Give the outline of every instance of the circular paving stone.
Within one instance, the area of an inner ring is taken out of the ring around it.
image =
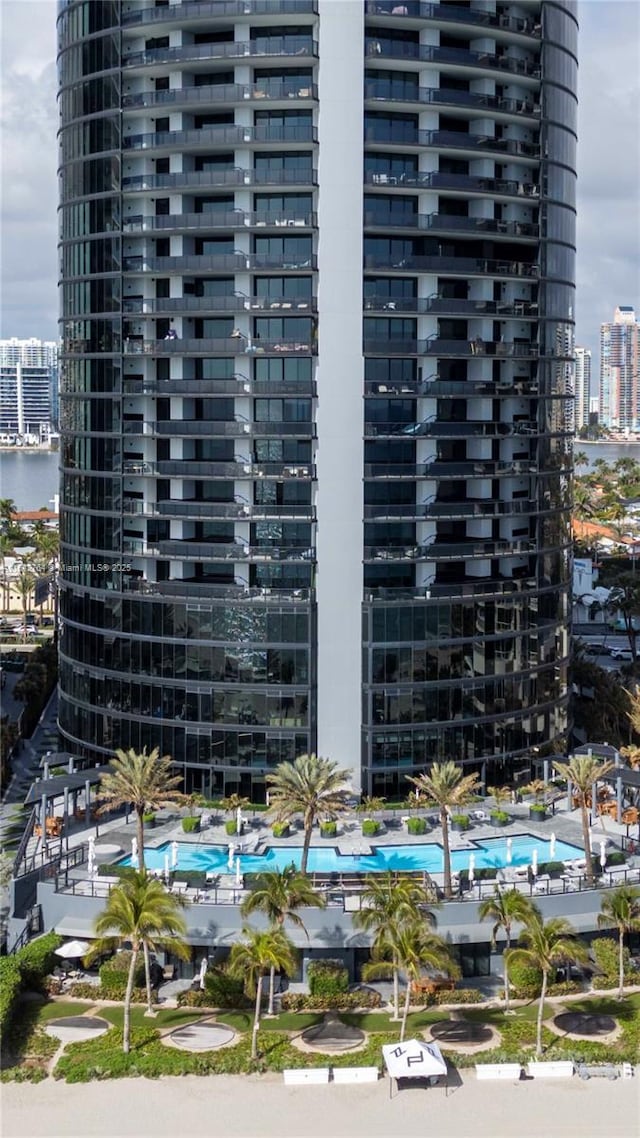
[[[177,1029],[161,1039],[167,1045],[190,1051],[208,1051],[218,1049],[228,1045],[236,1039],[236,1032],[225,1025],[206,1022],[204,1023],[193,1023]]]
[[[80,1016],[63,1017],[49,1021],[45,1027],[46,1033],[66,1043],[83,1041],[95,1038],[105,1033],[113,1026],[106,1020],[100,1017]]]
[[[493,1029],[487,1025],[460,1020],[437,1022],[431,1025],[431,1034],[434,1039],[447,1044],[470,1044],[475,1045],[488,1042],[493,1038]]]
[[[328,1013],[321,1023],[306,1029],[301,1036],[302,1042],[311,1049],[328,1053],[338,1053],[352,1050],[361,1046],[365,1038],[364,1032],[358,1028],[354,1027],[343,1022],[335,1015]]]
[[[615,1031],[618,1025],[616,1020],[612,1016],[589,1013],[565,1012],[554,1017],[553,1023],[556,1028],[571,1035],[581,1035],[586,1037],[603,1036],[608,1035]]]

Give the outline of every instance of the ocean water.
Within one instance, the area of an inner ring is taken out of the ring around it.
[[[443,873],[443,852],[441,844],[435,842],[395,845],[376,845],[363,838],[363,849],[371,849],[371,854],[342,854],[333,846],[311,847],[307,867],[309,873],[377,873],[387,871],[425,871],[431,874]],[[229,846],[178,842],[177,871],[229,872]],[[470,842],[451,851],[452,870],[457,871],[468,870],[470,853],[474,853],[476,869],[488,867],[503,868],[507,865],[507,843],[505,838],[489,838]],[[292,864],[300,867],[302,847],[267,847],[264,853],[240,855],[241,873],[250,874],[280,870]],[[531,863],[533,851],[537,849],[538,863],[551,860],[549,842],[528,834],[514,835],[511,844],[511,866],[523,866]],[[171,863],[172,843],[168,842],[159,847],[145,849],[145,864],[148,869],[163,870],[167,854]],[[557,839],[553,860],[564,861],[583,857],[583,850]],[[120,865],[130,865],[132,860],[128,857],[119,861]]]

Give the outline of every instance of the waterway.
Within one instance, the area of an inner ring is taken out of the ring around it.
[[[17,510],[37,510],[44,507],[51,510],[53,497],[58,494],[59,474],[58,467],[60,455],[57,451],[13,449],[0,451],[0,497],[14,500]]]

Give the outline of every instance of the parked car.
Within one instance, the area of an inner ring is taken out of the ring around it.
[[[624,661],[632,661],[634,658],[630,648],[617,648],[613,647],[610,652],[612,659]]]
[[[38,635],[38,629],[31,625],[20,625],[14,627],[13,632],[18,635],[22,636],[26,633],[27,636],[34,636]]]

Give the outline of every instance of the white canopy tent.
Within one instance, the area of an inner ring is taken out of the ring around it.
[[[384,1062],[391,1080],[408,1079],[429,1079],[434,1081],[447,1076],[447,1064],[437,1044],[412,1039],[401,1043],[383,1045],[382,1049]]]

